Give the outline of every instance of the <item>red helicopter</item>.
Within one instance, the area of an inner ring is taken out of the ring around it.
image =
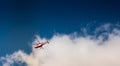
[[[44,48],[42,47],[46,44],[50,44],[49,43],[48,41],[43,42],[39,42],[38,38],[36,38],[37,42],[37,43],[32,45],[34,45],[34,48]]]

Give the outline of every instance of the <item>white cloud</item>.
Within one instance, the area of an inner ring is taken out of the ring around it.
[[[4,56],[6,57],[1,57],[0,59],[3,65],[1,66],[10,66],[16,62],[16,63],[19,62],[22,64],[23,62],[27,64],[27,66],[120,66],[120,35],[120,31],[118,30],[113,30],[113,34],[109,34],[109,39],[106,41],[101,45],[99,44],[101,41],[102,37],[96,40],[97,39],[90,39],[90,36],[84,37],[76,37],[72,38],[70,37],[74,35],[55,35],[49,40],[50,42],[51,43],[46,45],[45,44],[44,49],[36,49],[32,48],[32,52],[29,54],[27,54],[21,50],[17,51],[10,55]],[[40,39],[41,41],[45,41],[45,39]],[[118,34],[115,34],[116,33]]]

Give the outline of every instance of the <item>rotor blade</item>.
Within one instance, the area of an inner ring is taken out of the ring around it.
[[[40,37],[36,36],[36,40],[39,44],[41,42],[37,39]]]
[[[35,45],[37,44],[32,44]]]

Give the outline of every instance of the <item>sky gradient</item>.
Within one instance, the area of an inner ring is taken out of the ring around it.
[[[38,34],[42,37],[51,38],[55,32],[56,33],[69,34],[75,32],[76,32],[80,33],[80,29],[82,28],[86,28],[89,29],[89,33],[92,34],[91,32],[97,27],[104,24],[108,23],[115,24],[119,24],[120,18],[120,1],[118,0],[109,0],[111,1],[105,0],[56,0],[58,1],[54,0],[3,0],[5,1],[0,1],[0,46],[0,56],[1,56],[12,53],[13,52],[16,50],[21,49],[29,53],[31,50],[31,43],[35,35]]]

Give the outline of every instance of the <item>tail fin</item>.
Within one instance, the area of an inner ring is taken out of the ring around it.
[[[49,44],[48,40],[47,43]]]

